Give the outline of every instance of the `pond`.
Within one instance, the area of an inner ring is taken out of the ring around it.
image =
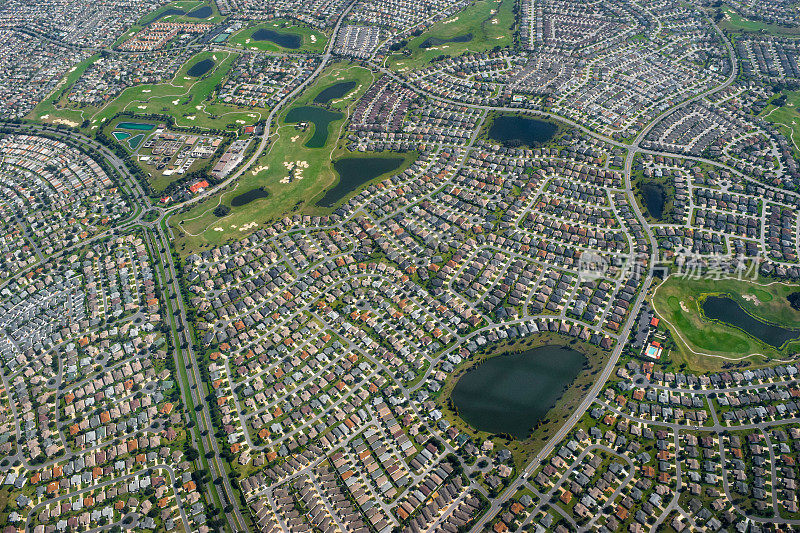
[[[152,124],[141,123],[135,122],[120,122],[117,126],[117,128],[132,130],[136,130],[149,131],[156,127]]]
[[[638,187],[645,206],[649,215],[656,220],[662,220],[666,199],[666,194],[663,186],[659,184],[651,182],[644,182]]]
[[[517,353],[502,355],[488,359],[463,375],[456,384],[451,396],[452,402],[457,408],[461,418],[477,430],[493,433],[507,433],[518,439],[526,439],[538,422],[542,420],[562,395],[565,388],[574,381],[586,364],[586,356],[576,350],[556,345],[546,345]]]
[[[446,39],[439,38],[435,37],[431,37],[426,40],[420,44],[419,48],[426,49],[438,46],[449,43],[462,43],[471,41],[473,37],[472,33],[468,33],[462,35],[456,36],[452,38]]]
[[[177,8],[170,8],[160,13],[152,19],[151,23],[156,22],[162,18],[175,15],[185,15],[192,18],[203,19],[210,17],[213,13],[212,9],[209,5],[205,5],[187,13],[185,10]]]
[[[302,39],[299,34],[289,33],[282,33],[266,28],[260,28],[252,34],[251,39],[257,41],[267,41],[288,49],[299,49],[302,44]]]
[[[720,321],[740,329],[759,340],[777,349],[781,348],[786,342],[800,338],[800,329],[791,329],[769,323],[747,313],[738,302],[727,296],[707,296],[703,302],[702,309],[706,317]]]
[[[209,5],[205,5],[194,10],[186,14],[189,17],[203,19],[210,17],[213,13],[212,9]]]
[[[356,81],[347,81],[345,82],[340,82],[323,89],[314,99],[315,103],[327,104],[332,100],[342,98],[352,90],[356,85]]]
[[[494,118],[487,135],[494,140],[509,145],[520,145],[535,146],[550,141],[558,133],[558,124],[546,121],[512,115],[500,115]]]
[[[285,123],[312,123],[314,129],[313,134],[304,146],[308,148],[319,148],[324,147],[328,139],[328,127],[331,122],[338,120],[345,116],[341,113],[327,110],[323,108],[315,106],[301,106],[290,109],[284,120]]]
[[[143,139],[145,135],[140,133],[127,139],[127,142],[131,150],[135,150]]]
[[[323,207],[333,207],[343,198],[363,184],[379,176],[397,169],[401,166],[404,160],[402,157],[344,157],[333,162],[333,167],[339,177],[338,183],[326,192],[324,196],[316,204]]]
[[[264,198],[268,197],[267,191],[259,187],[246,192],[239,195],[235,197],[231,200],[231,207],[239,207],[247,204],[255,200],[260,198]]]
[[[215,63],[212,59],[204,59],[197,62],[189,68],[186,75],[193,77],[200,77],[204,75],[210,71],[214,67]]]
[[[131,136],[131,134],[126,132],[115,131],[111,133],[117,141],[121,141]]]

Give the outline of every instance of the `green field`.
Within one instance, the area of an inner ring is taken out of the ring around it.
[[[83,63],[70,74],[63,88],[58,90],[52,98],[48,98],[33,110],[29,117],[38,121],[52,123],[66,123],[76,127],[88,121],[82,129],[85,134],[92,134],[119,112],[126,111],[137,115],[154,114],[171,115],[175,120],[176,125],[183,127],[197,127],[203,129],[237,129],[242,126],[254,124],[265,117],[268,111],[261,108],[245,108],[226,105],[214,100],[216,87],[221,84],[239,53],[227,51],[206,51],[194,55],[180,68],[172,80],[157,84],[138,85],[126,88],[118,96],[101,107],[71,108],[65,98],[66,90],[88,66],[88,62]],[[186,74],[195,63],[209,58],[215,61],[213,69],[205,75],[198,78]]]
[[[294,24],[284,19],[277,19],[269,22],[257,24],[245,28],[230,36],[225,44],[251,50],[282,52],[315,52],[320,53],[324,52],[328,39],[325,34],[312,28]],[[300,36],[302,41],[300,48],[294,49],[286,48],[267,40],[257,41],[252,39],[253,34],[263,28],[283,34],[296,34]]]
[[[769,105],[764,111],[761,116],[767,120],[777,125],[779,129],[789,140],[790,147],[792,146],[795,153],[795,157],[800,158],[800,113],[797,108],[800,108],[800,91],[792,91],[786,93],[786,101],[784,105],[777,107],[773,104]]]
[[[724,16],[719,24],[720,28],[729,32],[760,33],[782,35],[800,35],[800,28],[783,26],[745,18],[734,9],[727,5],[720,7],[720,13]]]
[[[290,212],[317,214],[331,211],[314,205],[324,192],[336,183],[338,177],[332,167],[332,161],[343,156],[368,156],[376,154],[350,154],[339,139],[347,117],[357,101],[373,81],[373,75],[369,70],[349,64],[337,63],[328,67],[315,82],[277,116],[277,129],[273,130],[270,144],[255,164],[228,189],[198,204],[187,212],[175,216],[172,220],[177,236],[177,249],[182,253],[190,253],[202,247],[242,237],[262,224],[276,219]],[[332,101],[328,108],[343,114],[342,118],[328,124],[328,141],[320,148],[310,148],[303,146],[313,134],[313,126],[304,130],[293,124],[287,124],[284,119],[290,109],[310,104],[318,93],[337,82],[356,81],[356,87],[343,98]],[[259,187],[268,192],[269,196],[232,209],[230,214],[221,219],[212,213],[219,204],[230,205],[231,200],[238,195]],[[284,163],[301,161],[308,164],[301,172],[302,179],[281,183],[290,173]],[[416,156],[412,153],[403,154],[405,162],[395,173],[404,170]]]
[[[710,370],[719,368],[723,363],[747,358],[752,363],[761,363],[774,358],[785,358],[800,350],[800,341],[793,341],[779,350],[758,340],[737,328],[718,321],[711,321],[702,314],[701,305],[707,295],[726,295],[732,298],[749,314],[765,321],[789,327],[796,327],[800,322],[800,312],[792,309],[786,298],[788,294],[800,290],[800,287],[776,283],[766,284],[730,279],[694,279],[672,275],[653,293],[652,303],[657,315],[663,319],[671,330],[678,349],[671,352],[670,357],[677,363],[686,363],[694,370]]]
[[[461,55],[465,52],[482,52],[498,47],[508,47],[513,44],[514,24],[514,0],[478,0],[463,11],[445,20],[436,23],[428,30],[410,40],[404,49],[387,57],[387,66],[400,72],[422,67],[438,56],[444,55],[451,56]],[[472,39],[466,42],[450,42],[428,48],[419,47],[429,39],[448,40],[471,33]]]

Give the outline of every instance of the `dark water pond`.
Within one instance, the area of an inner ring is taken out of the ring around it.
[[[314,99],[315,103],[327,104],[332,100],[341,98],[350,92],[356,85],[356,81],[349,81],[345,82],[340,82],[330,86],[321,91]]]
[[[187,16],[193,18],[204,19],[209,17],[213,14],[213,10],[210,6],[206,5],[196,9],[188,13]]]
[[[704,314],[709,318],[718,320],[738,328],[767,344],[776,348],[780,348],[788,341],[800,338],[800,329],[790,329],[768,323],[749,314],[736,301],[729,297],[708,296],[704,301],[702,306]]]
[[[212,59],[204,59],[199,61],[190,67],[187,72],[187,75],[193,77],[200,77],[206,74],[213,68],[215,63]]]
[[[662,220],[666,197],[666,193],[663,187],[659,184],[648,182],[646,182],[640,185],[639,190],[645,206],[649,215],[657,220]]]
[[[260,28],[252,34],[251,39],[257,41],[268,41],[284,48],[293,49],[299,49],[302,43],[302,40],[300,35],[292,33],[281,33],[265,28]]]
[[[313,124],[314,130],[313,134],[304,146],[310,148],[318,148],[322,147],[326,144],[328,137],[328,127],[331,122],[341,119],[344,115],[341,113],[332,111],[316,106],[300,106],[292,109],[288,112],[285,119],[285,123],[300,123],[305,122]]]
[[[333,166],[339,177],[339,181],[335,186],[328,190],[317,204],[324,207],[332,207],[343,198],[363,184],[381,175],[399,168],[403,162],[403,157],[347,157],[333,161]]]
[[[456,384],[451,396],[453,403],[458,409],[460,417],[476,429],[493,433],[507,433],[518,439],[525,439],[540,420],[544,419],[547,413],[562,395],[565,387],[572,383],[584,367],[586,362],[585,356],[578,351],[560,346],[548,345],[518,353],[499,356],[487,360],[462,376]]]
[[[551,140],[555,136],[558,131],[558,126],[553,123],[541,120],[511,115],[499,115],[494,120],[488,132],[488,136],[492,139],[505,144],[535,146]]]
[[[235,197],[231,200],[231,207],[237,207],[245,205],[255,200],[260,198],[264,198],[268,197],[268,193],[264,189],[259,187],[246,192],[239,195]]]
[[[444,39],[433,37],[429,38],[420,44],[419,48],[426,49],[438,46],[449,43],[462,43],[471,41],[474,36],[470,33],[461,35],[448,39]]]
[[[164,17],[176,15],[185,15],[193,18],[204,19],[210,17],[213,13],[213,9],[207,5],[198,8],[188,13],[182,9],[174,8],[167,9],[152,19],[151,23],[155,22]]]

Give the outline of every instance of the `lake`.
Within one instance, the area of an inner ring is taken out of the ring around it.
[[[420,44],[419,48],[426,49],[438,46],[449,43],[462,43],[471,41],[473,37],[472,33],[468,33],[466,34],[460,35],[449,39],[445,39],[434,37],[429,38]]]
[[[332,100],[341,98],[350,92],[356,85],[356,81],[348,81],[346,82],[340,82],[323,89],[314,99],[315,103],[327,104]]]
[[[246,192],[239,195],[235,197],[231,200],[231,207],[237,207],[245,205],[255,200],[260,198],[264,198],[268,197],[268,193],[264,189],[259,187]]]
[[[644,182],[638,187],[645,206],[649,215],[656,220],[662,220],[666,197],[664,187],[659,184],[648,182]]]
[[[707,296],[703,302],[702,307],[705,316],[722,322],[738,328],[766,344],[778,349],[782,347],[786,342],[800,338],[800,329],[791,329],[768,323],[747,313],[738,302],[727,296]]]
[[[292,33],[281,33],[265,28],[260,28],[252,34],[251,39],[257,41],[267,41],[288,49],[299,49],[302,44],[302,39],[300,35]]]
[[[305,122],[313,124],[314,131],[310,139],[306,142],[304,146],[310,148],[320,148],[326,145],[328,137],[328,127],[331,122],[338,120],[345,116],[341,113],[332,111],[316,106],[301,106],[290,109],[284,120],[285,123],[300,123]]]
[[[536,146],[549,141],[558,133],[558,125],[552,122],[512,115],[499,115],[494,119],[488,132],[488,137],[503,144]]]
[[[401,166],[404,160],[402,157],[344,157],[333,162],[333,167],[339,177],[338,183],[326,192],[324,196],[316,204],[323,207],[333,207],[342,199],[363,184],[381,175],[395,170]]]
[[[526,439],[538,422],[542,420],[562,395],[565,387],[574,381],[586,364],[586,357],[576,350],[555,345],[547,345],[522,352],[493,357],[475,367],[463,375],[456,384],[451,396],[453,404],[458,408],[459,416],[476,429],[492,433],[507,433],[518,439]]]
[[[210,71],[214,67],[215,63],[212,59],[204,59],[191,66],[187,72],[187,75],[193,77],[200,77],[204,75]]]

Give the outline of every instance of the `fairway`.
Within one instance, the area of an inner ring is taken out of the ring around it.
[[[791,341],[780,349],[773,348],[742,330],[725,323],[708,319],[701,310],[704,298],[714,295],[725,295],[734,300],[746,313],[760,320],[781,326],[796,327],[800,322],[800,312],[792,309],[786,298],[788,294],[800,290],[798,286],[774,283],[766,284],[730,279],[692,279],[672,275],[654,291],[652,302],[656,314],[664,320],[673,332],[673,338],[679,348],[670,355],[677,362],[688,362],[694,369],[705,369],[707,364],[706,358],[719,358],[714,364],[728,360],[737,360],[757,354],[768,358],[785,358],[800,349],[800,341]]]
[[[273,130],[271,143],[254,165],[231,186],[172,219],[181,253],[239,238],[255,230],[261,225],[289,213],[320,214],[329,213],[332,209],[319,207],[316,203],[338,181],[332,162],[341,157],[373,157],[382,155],[403,157],[403,163],[395,170],[379,175],[375,180],[403,170],[416,158],[416,153],[394,154],[349,153],[340,141],[345,122],[356,102],[374,80],[373,74],[364,68],[344,63],[337,63],[328,67],[302,95],[281,111],[276,119],[277,127]],[[313,125],[303,128],[297,124],[287,123],[287,115],[294,110],[309,105],[320,92],[333,85],[351,81],[355,83],[355,88],[340,99],[335,99],[325,106],[327,111],[338,113],[339,117],[326,124],[327,137],[321,147],[309,142],[317,133]],[[259,198],[241,206],[233,206],[229,215],[219,219],[213,213],[214,208],[221,204],[231,207],[231,200],[240,194],[259,187],[268,193],[267,197]]]
[[[231,35],[225,44],[250,50],[278,52],[315,52],[320,53],[324,51],[328,41],[328,37],[320,31],[304,26],[295,24],[284,19],[276,19],[271,21],[250,26]],[[299,36],[301,43],[299,47],[285,47],[269,40],[256,40],[253,36],[263,29],[289,36],[294,35]]]
[[[761,116],[770,122],[777,125],[780,131],[787,137],[796,157],[800,158],[800,113],[797,108],[800,107],[800,91],[791,91],[785,93],[787,97],[784,105],[780,107],[776,107],[772,104],[765,109]]]
[[[513,43],[514,23],[514,0],[479,0],[466,9],[446,19],[435,24],[428,30],[410,40],[406,46],[411,56],[407,56],[400,52],[390,55],[387,64],[396,70],[403,71],[422,67],[438,56],[444,55],[451,56],[460,55],[465,52],[481,52],[498,47],[507,47]]]
[[[731,7],[727,5],[725,5],[719,9],[723,16],[719,26],[723,29],[731,32],[754,33],[763,33],[777,35],[797,35],[800,33],[797,28],[783,26],[749,19],[744,17]]]

